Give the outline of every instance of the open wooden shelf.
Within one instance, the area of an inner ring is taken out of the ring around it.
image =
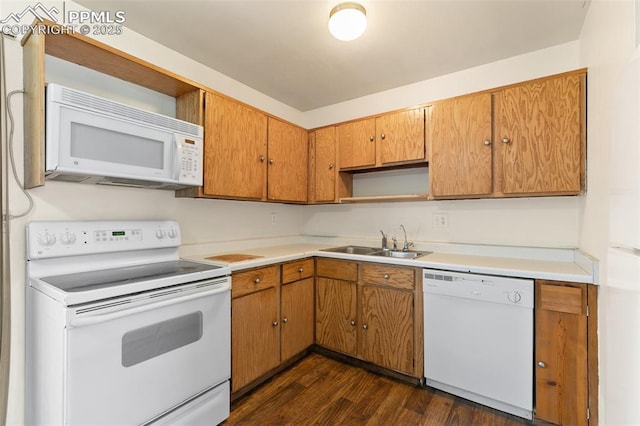
[[[426,194],[409,194],[395,195],[373,196],[347,197],[338,199],[340,203],[356,203],[379,202],[393,202],[416,201],[425,201],[429,200],[429,195],[425,193]]]

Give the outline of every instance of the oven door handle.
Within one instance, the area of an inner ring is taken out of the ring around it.
[[[105,322],[140,313],[181,303],[200,298],[219,294],[230,291],[231,285],[228,280],[224,285],[220,285],[206,291],[194,293],[180,297],[176,297],[161,301],[152,302],[141,306],[122,310],[105,314],[101,314],[72,318],[69,322],[69,328],[77,328]]]

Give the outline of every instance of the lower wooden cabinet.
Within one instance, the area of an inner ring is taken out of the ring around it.
[[[232,394],[250,385],[313,344],[314,336],[314,263],[312,258],[299,261],[240,272],[232,274],[232,343],[231,347],[232,369]]]
[[[597,349],[595,316],[597,311],[595,293],[596,287],[585,284],[536,280],[535,322],[536,330],[535,337],[535,407],[535,418],[541,420],[560,425],[578,425],[597,424]]]
[[[314,314],[313,310],[314,302],[314,262],[312,258],[298,262],[293,262],[282,266],[281,309],[281,360],[285,361],[302,352],[314,343]]]
[[[277,267],[270,267],[257,270],[244,272],[232,275],[232,345],[231,349],[232,359],[232,392],[237,391],[279,365],[280,361],[280,330],[278,326],[279,314],[279,276]],[[246,290],[247,285],[253,285],[251,291]]]
[[[316,313],[316,343],[324,347],[353,356],[357,356],[357,282],[323,277],[317,277]]]
[[[277,291],[275,287],[249,295],[232,300],[232,391],[236,391],[258,378],[278,365],[280,361],[280,330],[275,324],[278,318],[278,302]]]
[[[371,285],[363,285],[360,289],[359,297],[362,326],[361,327],[360,353],[363,359],[384,367],[410,374],[414,374],[414,317],[413,296],[412,292]]]
[[[417,284],[419,275],[418,269],[391,265],[326,259],[317,259],[316,330],[316,344],[414,377],[422,377],[422,344],[421,309],[416,310],[416,291],[422,291]]]

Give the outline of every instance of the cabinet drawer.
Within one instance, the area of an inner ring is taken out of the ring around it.
[[[290,263],[282,265],[282,283],[285,284],[291,282],[300,280],[306,278],[312,277],[314,274],[314,263],[313,259],[306,259]]]
[[[389,286],[407,289],[413,289],[415,285],[415,271],[412,269],[387,265],[375,264],[361,264],[361,283],[366,284],[388,285]]]
[[[232,298],[238,297],[268,288],[274,287],[279,284],[278,270],[278,266],[271,266],[273,267],[268,267],[241,272],[232,274]]]
[[[579,315],[586,314],[586,287],[582,284],[571,284],[555,283],[547,281],[538,281],[539,285],[539,300],[536,301],[536,308],[545,310]]]
[[[349,281],[357,281],[358,272],[357,267],[357,263],[349,261],[330,259],[317,259],[316,267],[318,276]]]

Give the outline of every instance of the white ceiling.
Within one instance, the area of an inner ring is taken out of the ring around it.
[[[338,0],[243,1],[195,0],[152,1],[137,0],[76,0],[80,4],[95,10],[125,10],[127,27],[284,103],[301,111],[305,111],[374,93],[571,41],[577,40],[589,5],[588,0],[364,0],[360,2],[367,9],[368,27],[361,39],[344,43],[333,38],[327,30],[328,14]]]

